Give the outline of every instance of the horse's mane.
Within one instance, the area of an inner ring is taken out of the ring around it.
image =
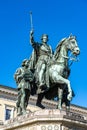
[[[61,47],[66,39],[67,38],[64,38],[57,44],[56,49],[54,54],[54,58],[58,58],[59,56],[59,52],[60,54]]]

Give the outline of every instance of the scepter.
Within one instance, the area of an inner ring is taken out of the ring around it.
[[[31,30],[33,31],[34,30],[33,26],[32,17],[32,11],[30,11],[30,22]]]

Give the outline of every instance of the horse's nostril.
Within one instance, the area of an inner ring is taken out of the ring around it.
[[[80,54],[80,50],[78,48],[74,50],[73,53],[75,55],[79,55]]]
[[[80,52],[80,50],[78,48],[77,51],[78,55]]]
[[[75,51],[78,55],[80,53],[80,49],[77,47],[75,50]]]

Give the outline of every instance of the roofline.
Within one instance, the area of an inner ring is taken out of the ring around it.
[[[15,88],[8,86],[4,85],[0,85],[0,88],[3,88],[11,90],[17,91],[17,88]]]
[[[0,85],[1,88],[7,89],[17,92],[17,88],[15,88],[8,86],[4,85]],[[87,108],[85,107],[74,104],[71,104],[71,106],[76,107],[87,110]],[[53,101],[56,102],[58,101]]]

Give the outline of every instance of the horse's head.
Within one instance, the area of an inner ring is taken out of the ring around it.
[[[80,50],[77,43],[76,38],[77,37],[71,35],[67,38],[63,38],[57,45],[56,50],[54,54],[54,58],[58,60],[60,60],[60,57],[67,59],[70,58],[67,56],[67,52],[70,51],[71,51],[72,54],[76,56],[80,54]]]
[[[67,49],[69,49],[72,53],[72,54],[76,56],[80,54],[80,50],[77,43],[76,38],[75,36],[70,35],[67,39]]]

